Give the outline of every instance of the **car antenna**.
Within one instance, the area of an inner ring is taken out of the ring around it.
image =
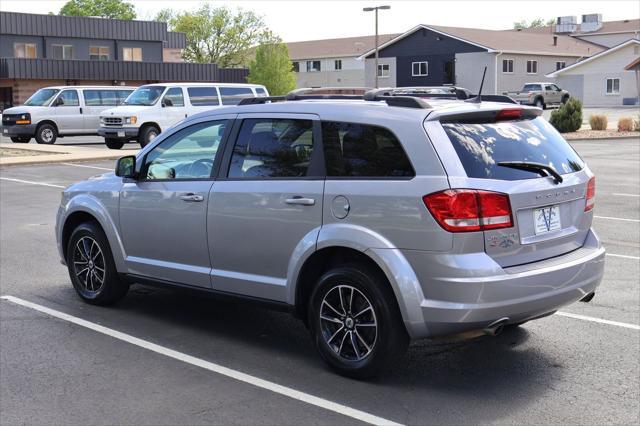
[[[484,81],[487,69],[485,65],[480,87],[478,93],[475,97],[468,99],[464,102],[475,103],[481,103],[481,95]]]

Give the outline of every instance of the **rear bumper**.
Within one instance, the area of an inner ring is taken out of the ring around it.
[[[406,325],[412,337],[438,336],[485,328],[491,323],[506,317],[511,324],[544,315],[581,299],[596,289],[600,283],[604,272],[605,251],[594,232],[590,231],[583,247],[573,252],[547,260],[512,268],[502,268],[483,253],[467,255],[448,255],[409,251],[402,251],[419,278],[424,297],[420,302],[423,324],[412,323]]]
[[[136,139],[138,136],[139,128],[135,127],[119,127],[115,128],[101,127],[98,130],[98,135],[110,139],[127,140]]]
[[[4,125],[0,126],[0,133],[4,136],[9,137],[24,136],[28,136],[32,137],[35,135],[36,125],[34,124],[30,124],[26,125]]]

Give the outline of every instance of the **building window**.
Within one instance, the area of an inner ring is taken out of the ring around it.
[[[513,59],[503,59],[502,64],[502,72],[505,73],[513,73],[514,66],[514,62]]]
[[[342,61],[340,60],[335,60],[334,63],[334,69],[337,70],[342,70]]]
[[[317,72],[321,71],[321,62],[319,61],[308,61],[307,60],[306,65],[307,72]]]
[[[66,60],[73,59],[74,53],[74,49],[72,45],[55,45],[55,44],[51,46],[52,52],[52,59],[61,59]]]
[[[32,43],[14,43],[14,57],[19,58],[37,58],[37,51],[36,44]]]
[[[428,63],[427,61],[424,61],[420,62],[413,62],[412,65],[412,76],[427,76],[428,74]]]
[[[538,64],[539,63],[535,60],[528,60],[527,63],[527,73],[530,74],[537,74]]]
[[[108,47],[98,46],[90,46],[89,49],[89,56],[91,60],[109,60],[109,49]]]
[[[292,63],[292,70],[295,72],[300,72],[300,66],[299,62],[295,61],[293,62]]]
[[[557,61],[556,64],[556,70],[558,70],[562,69],[566,67],[566,62],[564,61]]]
[[[389,64],[379,64],[378,67],[377,72],[377,76],[380,77],[389,77],[390,75],[390,68]]]
[[[130,61],[141,62],[142,60],[142,48],[123,48],[123,52],[122,59],[124,61]]]
[[[607,78],[606,83],[606,94],[609,95],[616,95],[620,94],[620,79],[618,78]]]

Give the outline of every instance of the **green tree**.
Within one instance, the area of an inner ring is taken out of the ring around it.
[[[551,18],[546,21],[542,18],[536,18],[529,22],[525,20],[522,20],[518,22],[514,22],[513,28],[516,29],[539,28],[549,26],[555,24],[555,19]]]
[[[234,12],[225,7],[213,7],[209,4],[204,4],[196,11],[175,12],[169,9],[162,10],[156,15],[156,20],[167,23],[171,31],[182,32],[186,34],[186,47],[183,53],[183,58],[188,61],[202,63],[216,63],[222,67],[230,67],[246,65],[251,53],[251,47],[263,41],[267,35],[268,31],[262,18],[253,12],[240,9]]]
[[[68,16],[96,16],[106,18],[128,20],[132,20],[136,18],[136,12],[133,4],[120,0],[70,0],[59,10],[59,15]]]
[[[255,58],[249,63],[249,69],[248,82],[256,84],[263,84],[267,89],[270,95],[275,96],[285,94],[296,88],[296,76],[292,69],[292,63],[290,59],[287,46],[279,40],[271,40],[258,46],[255,50]]]

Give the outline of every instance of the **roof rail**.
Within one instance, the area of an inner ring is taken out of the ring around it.
[[[432,107],[430,105],[419,97],[414,96],[394,95],[392,88],[382,88],[380,89],[376,89],[369,91],[364,94],[363,99],[367,101],[384,101],[390,106],[426,109]]]
[[[237,105],[248,105],[263,104],[269,102],[280,102],[286,100],[284,96],[270,96],[268,97],[255,97],[245,98],[241,99]]]

